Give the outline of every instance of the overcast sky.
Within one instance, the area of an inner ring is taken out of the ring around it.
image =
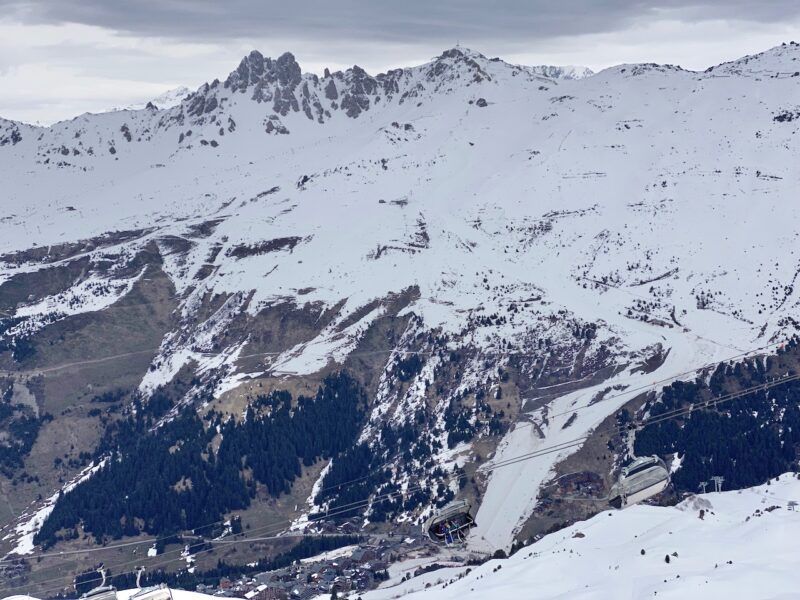
[[[270,57],[292,50],[304,70],[321,73],[325,66],[335,70],[357,64],[376,74],[389,68],[419,64],[457,43],[512,62],[528,64],[584,65],[596,70],[624,62],[653,62],[679,64],[685,68],[700,69],[800,38],[800,0],[281,0],[0,0],[0,117],[46,123],[76,115],[144,101],[182,84],[194,89],[207,80],[225,77],[253,47]]]

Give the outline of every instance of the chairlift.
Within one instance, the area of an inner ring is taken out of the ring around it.
[[[129,600],[173,600],[171,589],[164,583],[156,585],[142,588],[130,596]]]
[[[476,525],[472,516],[470,504],[466,500],[453,501],[444,507],[427,520],[423,526],[423,530],[430,540],[437,544],[450,545],[463,543],[470,529]]]
[[[139,590],[130,596],[129,600],[173,600],[173,596],[170,588],[165,584],[159,584],[142,588],[140,584],[141,577],[144,572],[144,567],[139,567],[136,572],[137,576],[136,581],[136,586]]]
[[[85,593],[81,596],[81,600],[118,600],[117,595],[117,589],[111,585],[106,585],[106,578],[107,570],[101,565],[97,570],[102,579],[100,585]]]
[[[670,475],[667,466],[660,457],[655,455],[644,457],[636,458],[631,464],[623,468],[618,480],[612,488],[609,498],[609,504],[615,508],[620,509],[639,503],[664,491],[670,483]]]

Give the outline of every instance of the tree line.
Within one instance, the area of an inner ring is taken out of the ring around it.
[[[636,434],[635,451],[637,455],[657,454],[665,456],[677,453],[681,460],[681,465],[671,479],[679,492],[696,492],[701,482],[708,482],[713,475],[724,476],[726,489],[736,489],[758,485],[784,472],[797,470],[800,445],[800,382],[793,381],[705,409],[695,411],[679,419],[667,420],[647,427]],[[797,340],[793,340],[775,355],[765,358],[756,358],[732,364],[720,364],[709,378],[699,378],[692,382],[676,382],[665,388],[660,398],[646,406],[652,419],[669,411],[719,397],[726,393],[766,382],[780,376],[794,373],[799,355]]]
[[[344,372],[327,376],[312,399],[300,396],[295,403],[288,392],[279,391],[257,398],[241,422],[212,411],[202,419],[192,410],[186,411],[153,430],[154,421],[169,409],[170,401],[162,394],[155,394],[146,404],[137,398],[130,416],[110,426],[95,455],[104,464],[94,474],[67,493],[60,494],[52,511],[35,537],[35,543],[48,547],[60,540],[78,537],[81,530],[99,542],[144,533],[162,535],[193,529],[222,519],[225,513],[246,508],[256,495],[260,483],[268,494],[275,497],[288,492],[304,466],[336,456],[353,445],[363,422],[367,397],[359,383]]]

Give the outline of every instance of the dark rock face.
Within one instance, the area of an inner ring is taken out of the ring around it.
[[[273,98],[272,88],[264,81],[260,81],[255,84],[252,96],[252,99],[259,103],[264,102],[271,102]]]
[[[361,112],[369,109],[370,103],[369,99],[363,95],[355,95],[347,94],[343,96],[341,103],[341,109],[345,111],[348,117],[357,118],[361,113]]]
[[[214,111],[218,105],[218,101],[216,96],[210,94],[209,87],[206,83],[195,93],[189,96],[186,111],[188,115],[198,117]]]
[[[295,112],[299,111],[299,106],[293,87],[287,87],[281,88],[275,87],[276,91],[273,104],[273,110],[277,113],[283,116],[287,115],[291,109]]]
[[[217,108],[218,104],[216,97],[209,97],[205,103],[204,112],[209,113],[213,111],[213,110]]]
[[[476,53],[469,53],[460,48],[453,48],[442,53],[430,66],[427,75],[428,80],[438,85],[458,79],[466,79],[468,83],[479,83],[485,80],[490,81],[491,77],[476,59],[487,60],[484,56]]]
[[[479,107],[485,107],[489,104],[487,102],[484,98],[480,97],[482,98],[478,98],[475,104]]]
[[[391,98],[400,91],[399,82],[404,73],[403,69],[394,69],[378,76],[377,80],[387,98]]]
[[[339,97],[337,89],[334,80],[329,80],[325,88],[325,96],[327,99],[334,100]]]
[[[0,127],[0,146],[15,145],[21,141],[22,141],[22,136],[18,126],[16,124],[9,122],[5,128]]]
[[[400,91],[399,81],[405,72],[401,69],[393,70],[377,78],[370,76],[362,67],[355,66],[343,73],[339,72],[332,74],[326,69],[323,81],[312,75],[303,76],[299,64],[291,53],[285,53],[275,60],[263,57],[258,51],[254,51],[242,59],[237,69],[228,76],[223,87],[234,92],[246,93],[250,89],[254,101],[261,103],[272,103],[272,109],[277,115],[285,116],[292,112],[302,111],[310,120],[316,120],[321,123],[331,116],[331,111],[342,110],[349,117],[356,118],[384,96],[390,98]],[[188,115],[199,116],[215,109],[218,104],[192,98],[186,108]],[[273,122],[271,133],[277,129]]]
[[[439,58],[440,60],[445,59],[452,59],[457,60],[465,58],[464,52],[459,48],[452,48],[445,51],[441,54]]]
[[[257,83],[263,75],[265,68],[265,60],[263,56],[260,52],[253,50],[249,55],[243,58],[236,70],[229,75],[224,84],[224,88],[230,88],[233,92],[244,91],[251,85]]]
[[[301,70],[299,65],[296,61],[294,56],[290,53],[286,52],[275,61],[275,71],[277,80],[281,85],[295,87],[301,82]]]
[[[353,95],[365,95],[374,94],[378,86],[374,78],[370,76],[361,68],[355,65],[350,72],[351,74],[351,87]]]
[[[277,115],[270,115],[265,121],[265,132],[268,134],[289,134],[289,130],[284,126]]]

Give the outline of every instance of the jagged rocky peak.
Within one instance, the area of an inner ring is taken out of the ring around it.
[[[293,54],[289,52],[285,52],[276,59],[265,57],[257,50],[253,50],[242,59],[237,69],[230,74],[223,85],[235,92],[239,91],[244,92],[251,84],[256,86],[271,83],[277,83],[283,86],[295,86],[300,83],[302,76],[301,69]]]
[[[309,119],[323,123],[337,113],[344,113],[347,117],[355,118],[378,105],[390,102],[402,103],[412,98],[418,103],[424,101],[425,94],[450,92],[460,87],[494,81],[495,77],[503,68],[518,69],[497,59],[488,59],[483,55],[467,48],[455,47],[443,52],[430,62],[421,66],[404,69],[399,68],[374,76],[358,65],[342,71],[330,72],[327,68],[322,77],[303,71],[292,53],[286,52],[275,59],[267,57],[255,49],[243,57],[238,66],[220,86],[218,82],[204,85],[184,102],[183,109],[188,116],[198,121],[226,107],[229,99],[236,103],[239,97],[272,106],[273,115],[267,115],[265,120],[267,133],[281,132],[288,133],[289,129],[276,123],[274,119],[301,112]]]
[[[484,55],[469,49],[458,46],[445,51],[430,64],[427,73],[428,81],[457,78],[466,75],[475,83],[492,80],[487,67],[489,61]]]
[[[362,113],[390,103],[402,104],[409,100],[419,104],[429,101],[433,95],[449,94],[472,86],[498,82],[505,74],[537,77],[543,74],[529,68],[510,65],[497,58],[490,59],[471,49],[457,46],[444,51],[428,63],[415,67],[394,69],[374,76],[358,65],[336,73],[326,69],[321,77],[303,71],[292,53],[286,52],[275,58],[266,57],[256,49],[242,58],[237,68],[221,83],[217,81],[204,85],[185,99],[179,110],[165,118],[182,123],[186,116],[193,127],[211,125],[215,131],[238,119],[236,105],[253,101],[266,107],[262,126],[267,134],[289,134],[293,126],[283,118],[300,112],[310,120],[323,123],[338,114],[357,119]]]
[[[400,103],[409,96],[417,97],[426,89],[439,92],[443,84],[449,86],[456,80],[462,80],[466,85],[492,80],[488,67],[490,61],[480,53],[465,48],[457,47],[445,51],[428,64],[410,69],[393,69],[374,77],[357,64],[344,71],[330,72],[327,68],[321,79],[315,75],[303,73],[294,56],[288,51],[276,59],[266,58],[256,50],[249,53],[225,81],[224,88],[236,93],[250,93],[253,100],[260,102],[273,102],[275,112],[281,115],[302,111],[310,118],[322,122],[334,111],[343,111],[347,116],[355,118],[378,103],[398,98]],[[189,114],[201,114],[196,106]]]
[[[492,60],[499,61],[499,59],[489,59],[481,53],[466,47],[460,46],[456,46],[442,52],[436,59],[436,61],[444,61],[449,60],[455,63],[463,63],[472,66],[482,61],[486,63]]]

